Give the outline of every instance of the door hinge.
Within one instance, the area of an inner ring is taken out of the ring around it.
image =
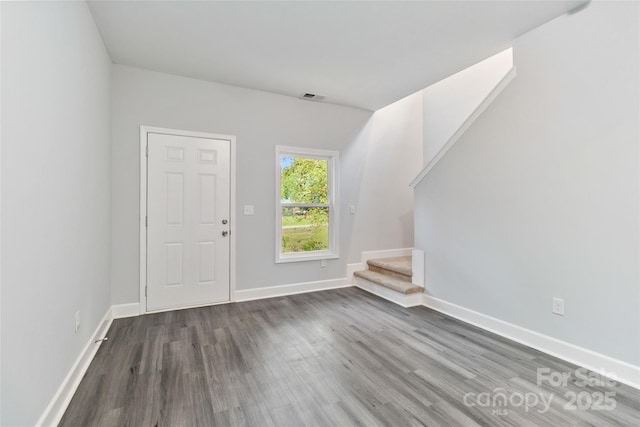
[[[145,286],[145,297],[147,297],[147,286]]]
[[[148,144],[145,148],[145,153],[147,158],[149,155],[149,147]]]
[[[145,227],[148,227],[148,216],[145,216]]]

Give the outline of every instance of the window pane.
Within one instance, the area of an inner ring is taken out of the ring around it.
[[[282,209],[282,253],[291,253],[329,250],[329,245],[328,208],[316,208],[288,207]]]
[[[328,173],[327,175],[328,161],[325,159],[314,159],[282,155],[284,156],[280,156],[281,190],[281,202],[316,204],[328,204]]]

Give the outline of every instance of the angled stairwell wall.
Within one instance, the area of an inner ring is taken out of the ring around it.
[[[512,47],[501,52],[428,87],[422,91],[423,103],[423,169],[410,185],[414,188],[420,182],[509,83],[516,76],[516,71],[513,65],[513,56]]]

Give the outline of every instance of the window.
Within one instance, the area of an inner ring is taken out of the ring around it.
[[[276,146],[276,263],[338,258],[338,230],[337,179],[338,152],[280,146]]]

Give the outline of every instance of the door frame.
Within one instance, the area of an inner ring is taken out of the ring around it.
[[[236,162],[236,136],[173,129],[147,126],[140,126],[140,199],[139,222],[140,238],[139,245],[140,249],[139,268],[139,315],[148,313],[147,306],[146,288],[147,280],[147,228],[146,224],[147,208],[147,187],[148,175],[147,166],[148,162],[147,155],[147,142],[149,133],[157,133],[169,135],[225,140],[230,142],[230,212],[229,221],[230,225],[229,290],[229,301],[177,308],[179,309],[235,302],[236,280]],[[177,309],[167,309],[165,310],[155,310],[152,312],[171,311]]]

